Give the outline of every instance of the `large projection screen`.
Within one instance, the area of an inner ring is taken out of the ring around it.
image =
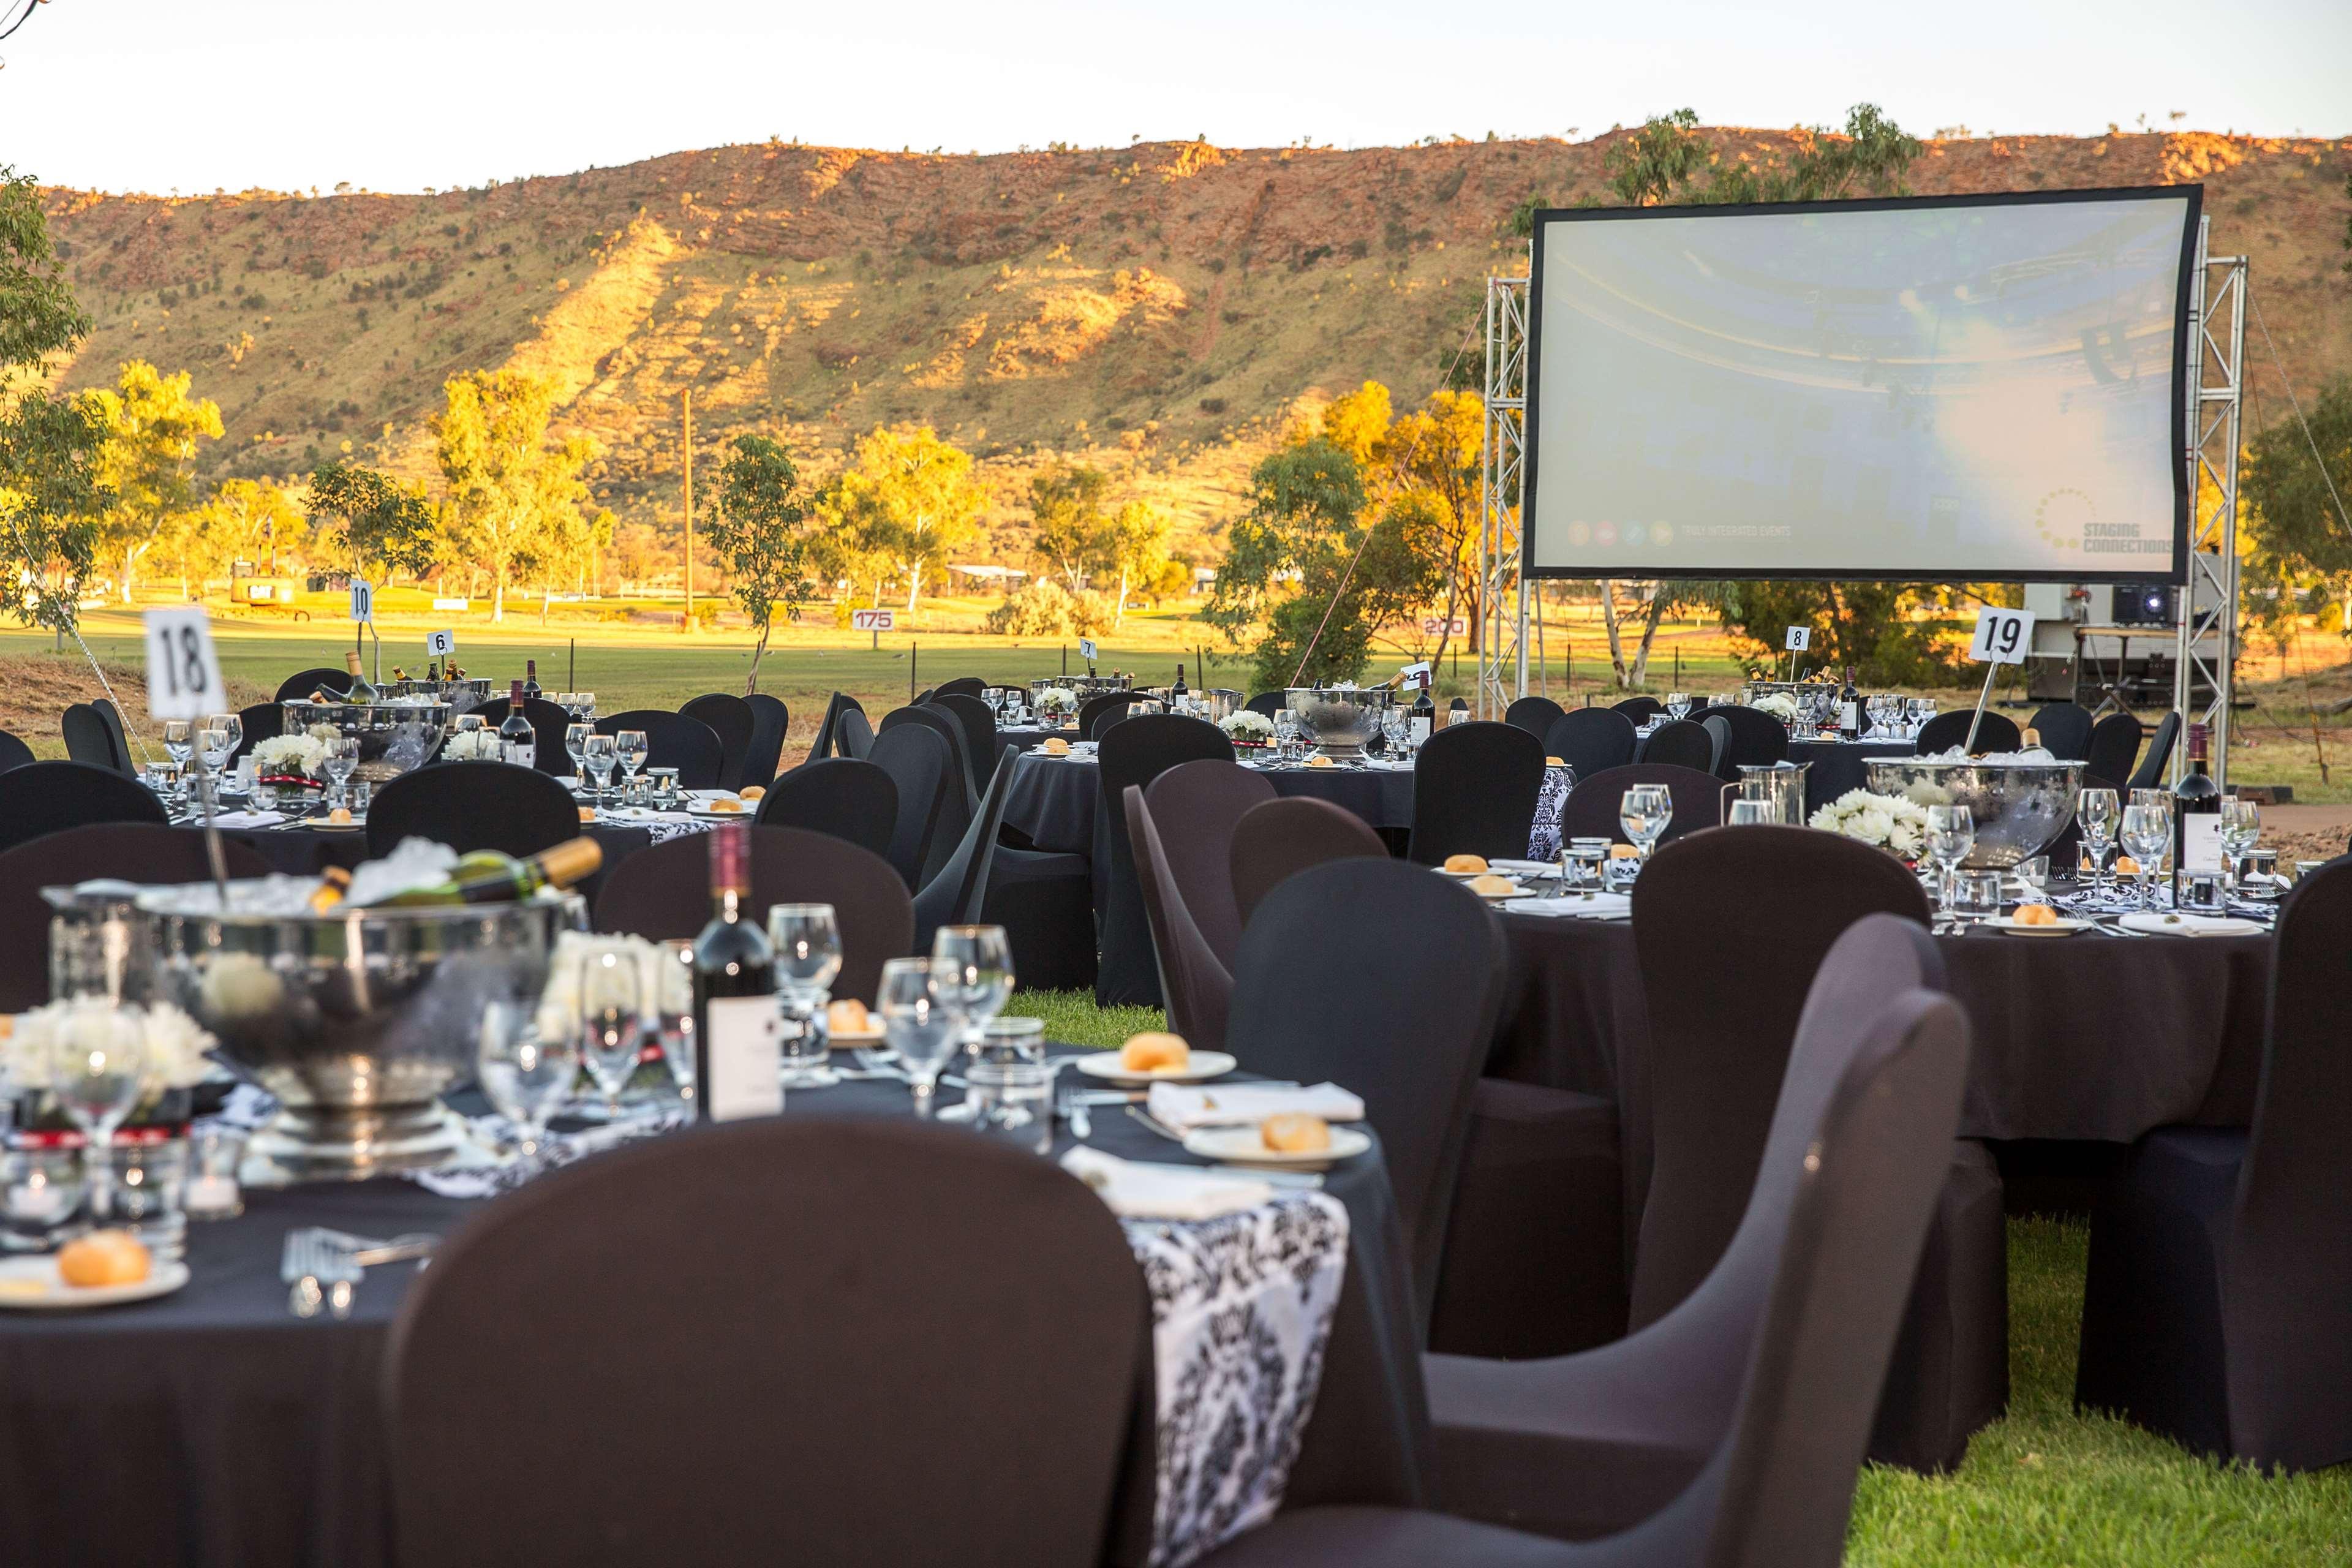
[[[2187,186],[1741,206],[1545,210],[1534,226],[1528,328],[1523,567],[1530,575],[1593,578],[1750,577],[2085,582],[2186,580],[2188,316],[2202,187]]]

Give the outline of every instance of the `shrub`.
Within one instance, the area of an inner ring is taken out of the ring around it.
[[[1108,595],[1087,589],[1075,597],[1069,614],[1070,629],[1081,636],[1094,636],[1114,625],[1116,606]]]
[[[1035,580],[1015,590],[984,617],[983,629],[992,635],[1043,636],[1062,633],[1069,628],[1074,605],[1071,596],[1060,584],[1049,580]]]

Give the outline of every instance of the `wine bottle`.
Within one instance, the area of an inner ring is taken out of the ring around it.
[[[775,990],[772,951],[758,924],[743,918],[742,902],[750,897],[750,837],[743,823],[721,823],[709,834],[713,917],[692,946],[697,1120],[713,1121],[777,1114],[782,1110],[781,1042],[782,1016]]]
[[[1472,716],[1466,700],[1459,696],[1452,700],[1449,710],[1447,721],[1449,726],[1470,721]]]
[[[405,682],[408,679],[404,668],[396,664],[394,668],[393,674],[395,683]]]
[[[1839,694],[1839,731],[1841,740],[1851,742],[1860,740],[1861,695],[1855,684],[1853,667],[1848,666],[1845,669],[1843,684]]]
[[[1420,691],[1411,710],[1411,733],[1412,744],[1416,750],[1429,740],[1434,725],[1435,709],[1428,688],[1424,687]]]
[[[593,875],[603,863],[603,849],[596,840],[583,836],[566,841],[529,858],[519,859],[493,850],[474,851],[462,857],[443,879],[368,900],[370,906],[409,907],[518,901],[545,887],[564,888]]]
[[[523,682],[518,679],[511,683],[509,712],[499,727],[500,759],[506,763],[527,767],[536,767],[536,733],[523,710],[524,696]]]
[[[362,671],[361,655],[357,649],[345,650],[344,658],[351,683],[344,699],[347,702],[365,704],[377,702],[381,699],[376,688],[367,680]]]
[[[527,676],[520,689],[523,699],[535,700],[543,695],[536,676],[536,658],[527,659]]]
[[[1189,695],[1182,665],[1181,661],[1176,669],[1174,680],[1170,690],[1171,697],[1180,701]]]
[[[2210,774],[2209,730],[2202,722],[2189,726],[2189,769],[2174,790],[2172,888],[2176,908],[2179,903],[2180,878],[2189,871],[2220,871],[2222,868],[2221,789]]]

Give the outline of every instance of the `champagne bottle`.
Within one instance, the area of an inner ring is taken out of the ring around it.
[[[373,906],[409,907],[518,901],[545,887],[564,888],[593,875],[603,864],[603,848],[593,838],[581,836],[522,860],[489,849],[463,855],[444,879],[371,900]]]
[[[395,665],[393,673],[395,683],[404,682],[409,679],[402,666]]]
[[[344,660],[352,682],[344,699],[347,702],[365,704],[380,701],[380,695],[376,688],[367,680],[362,671],[361,655],[357,649],[345,650]]]
[[[709,834],[712,916],[692,948],[697,1120],[712,1122],[782,1112],[781,1011],[774,986],[772,953],[763,932],[743,915],[742,903],[750,897],[750,836],[744,824],[721,823]]]
[[[523,710],[524,700],[524,683],[518,679],[511,683],[509,712],[499,727],[500,759],[506,763],[527,767],[536,767],[536,733]]]
[[[1853,668],[1848,665],[1845,669],[1843,684],[1839,694],[1839,731],[1841,740],[1850,742],[1860,740],[1861,696],[1853,679]]]
[[[2189,728],[2189,768],[2174,790],[2172,891],[2178,908],[2182,875],[2193,871],[2220,871],[2222,868],[2221,789],[2210,774],[2210,734],[2207,725],[2193,722]]]
[[[522,698],[535,700],[542,695],[541,689],[536,678],[536,658],[527,659],[527,676],[520,689]]]

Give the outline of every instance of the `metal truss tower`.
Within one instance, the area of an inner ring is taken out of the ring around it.
[[[2236,527],[2248,258],[2209,255],[2210,220],[2200,220],[2188,324],[2190,363],[2186,395],[2189,446],[2185,454],[2190,504],[2189,579],[2179,595],[2174,704],[2185,722],[2204,722],[2210,729],[2212,775],[2226,789],[2229,778],[2235,663],[2240,643],[2240,588]],[[2170,761],[2170,778],[2177,783],[2187,766],[2185,737]],[[2191,701],[2200,684],[2211,694],[2203,711],[2192,713]]]
[[[1477,691],[1473,709],[1480,719],[1500,720],[1510,701],[1527,691],[1528,611],[1526,583],[1521,576],[1521,511],[1526,433],[1528,278],[1489,277],[1486,289],[1481,493],[1482,514],[1477,634]]]

